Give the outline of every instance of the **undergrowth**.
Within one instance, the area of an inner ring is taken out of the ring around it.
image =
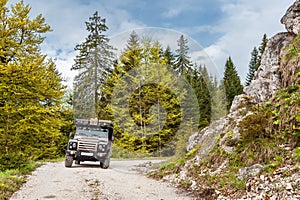
[[[8,200],[13,193],[18,190],[21,186],[26,180],[26,175],[33,171],[42,164],[40,164],[32,162],[30,163],[22,166],[21,165],[19,169],[13,169],[0,172],[0,200]]]

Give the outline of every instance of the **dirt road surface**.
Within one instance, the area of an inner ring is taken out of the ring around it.
[[[65,168],[63,162],[55,163],[47,163],[36,170],[28,178],[27,182],[23,185],[21,189],[12,196],[10,200],[67,200],[69,199],[76,200],[129,200],[187,200],[192,199],[185,194],[179,191],[165,183],[150,179],[142,175],[134,169],[147,161],[129,161],[125,161],[111,161],[110,169],[101,169],[97,163],[91,162],[85,162],[80,165],[73,165],[72,168]]]

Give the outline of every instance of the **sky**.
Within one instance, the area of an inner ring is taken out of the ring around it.
[[[243,82],[244,82],[248,69],[251,52],[255,46],[259,47],[264,33],[270,38],[276,33],[286,31],[280,20],[294,0],[180,0],[171,0],[167,1],[157,0],[50,0],[24,0],[25,3],[31,6],[30,16],[34,17],[39,14],[43,15],[53,31],[45,34],[45,40],[41,47],[43,52],[50,57],[55,58],[57,67],[66,81],[66,84],[71,87],[73,78],[77,72],[69,71],[74,62],[74,58],[79,53],[74,50],[75,45],[82,43],[88,34],[85,25],[85,21],[97,11],[101,17],[106,19],[106,23],[109,29],[105,34],[110,38],[112,42],[118,49],[122,48],[121,43],[126,43],[128,34],[134,30],[138,30],[139,35],[155,31],[157,36],[152,37],[163,43],[169,43],[173,51],[175,50],[179,36],[183,35],[187,38],[191,46],[195,45],[196,48],[191,47],[190,57],[193,59],[200,59],[199,53],[204,53],[213,65],[213,71],[222,76],[227,58],[231,57]],[[16,0],[9,0],[8,3],[12,4],[19,1]]]

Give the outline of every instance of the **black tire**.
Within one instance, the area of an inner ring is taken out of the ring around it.
[[[80,161],[76,160],[75,159],[75,164],[80,165]]]
[[[102,161],[100,161],[100,167],[104,169],[107,169],[109,167],[110,163],[110,158],[108,158],[110,157],[106,158]]]
[[[73,157],[71,156],[66,156],[65,161],[65,167],[72,167],[73,161]]]

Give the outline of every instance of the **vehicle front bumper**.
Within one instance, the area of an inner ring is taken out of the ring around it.
[[[106,153],[104,152],[87,152],[81,151],[67,150],[66,153],[67,156],[72,156],[74,160],[83,161],[99,161],[105,158],[106,157]]]

